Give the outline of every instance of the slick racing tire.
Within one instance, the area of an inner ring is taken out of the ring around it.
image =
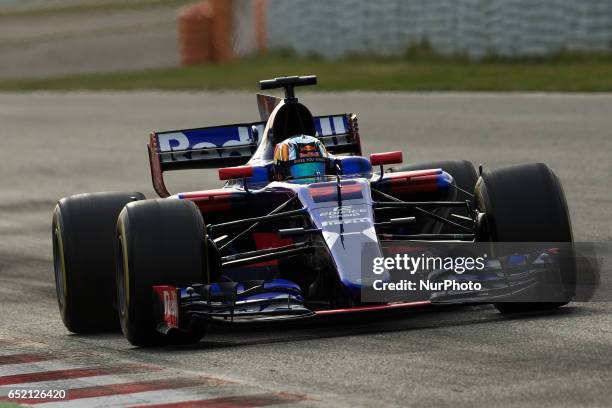
[[[121,213],[117,222],[116,261],[117,295],[121,328],[124,335],[132,345],[143,347],[170,344],[197,342],[203,337],[205,327],[198,325],[192,327],[190,331],[163,335],[156,330],[152,285],[172,285],[178,287],[183,287],[198,283],[206,282],[205,235],[204,221],[198,208],[193,202],[174,199],[153,199],[128,204]]]
[[[120,212],[127,203],[145,199],[144,194],[136,192],[104,192],[100,193],[81,194],[60,199],[53,212],[52,235],[55,280],[58,303],[63,323],[69,331],[76,333],[85,333],[115,330],[119,329],[115,300],[115,228],[117,218]]]
[[[485,219],[482,225],[478,240],[497,242],[566,242],[570,244],[573,240],[571,223],[564,193],[559,179],[546,164],[538,163],[507,167],[483,173],[477,183],[475,191],[476,204],[479,211],[485,214]],[[576,267],[571,248],[563,249],[565,260],[557,271],[554,279],[559,282],[558,286],[545,286],[542,282],[539,294],[543,293],[543,299],[556,301],[528,302],[508,302],[494,304],[501,313],[525,312],[558,308],[568,303],[575,292]]]
[[[451,175],[454,179],[454,183],[458,188],[452,192],[453,201],[462,201],[469,200],[474,207],[474,201],[471,194],[474,190],[478,177],[476,170],[471,162],[464,160],[458,160],[456,161],[441,161],[394,167],[389,170],[390,172],[409,171],[432,169],[440,168]],[[457,229],[451,226],[437,222],[434,223],[436,230],[431,232],[442,233],[458,233]],[[463,208],[457,208],[452,211],[455,214],[465,217],[469,217],[467,210]],[[449,209],[440,209],[436,211],[438,215],[448,218],[451,212]],[[450,220],[469,226],[469,224],[454,217]]]

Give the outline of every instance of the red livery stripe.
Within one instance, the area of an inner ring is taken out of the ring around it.
[[[349,308],[340,309],[320,310],[315,312],[316,315],[334,315],[352,313],[366,312],[370,311],[383,310],[398,309],[409,308],[427,305],[432,303],[429,301],[414,301],[416,302],[397,303],[382,305],[364,306]]]
[[[438,190],[438,176],[442,173],[442,169],[430,169],[426,170],[422,170],[401,172],[386,174],[384,179],[389,179],[391,183],[391,192],[396,193],[434,192]]]
[[[290,238],[280,238],[278,234],[274,233],[259,232],[252,234],[257,249],[263,249],[274,248],[292,244],[293,240]],[[249,267],[277,266],[278,264],[277,258],[272,260],[266,261],[250,265]]]
[[[180,197],[184,199],[210,198],[212,196],[219,197],[217,198],[230,196],[233,193],[227,189],[212,189],[210,190],[199,191],[182,193],[181,192]]]
[[[231,204],[230,200],[232,192],[225,189],[214,189],[216,190],[211,190],[196,192],[182,193],[179,197],[192,201],[204,212],[217,212],[231,210]]]
[[[425,170],[403,171],[391,173],[387,173],[384,175],[385,179],[388,178],[395,179],[393,178],[411,179],[417,177],[433,175],[438,175],[442,173],[442,169],[427,169]]]
[[[320,202],[333,201],[338,199],[338,186],[335,184],[328,184],[326,185],[315,185],[310,187],[309,190],[312,197],[315,202]],[[357,183],[346,182],[340,185],[341,195],[343,200],[362,198],[361,185]]]

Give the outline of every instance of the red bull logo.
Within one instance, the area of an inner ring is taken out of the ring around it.
[[[321,155],[318,149],[315,145],[311,144],[306,144],[308,145],[301,145],[300,148],[300,152],[299,156],[300,158],[313,157],[321,157]]]

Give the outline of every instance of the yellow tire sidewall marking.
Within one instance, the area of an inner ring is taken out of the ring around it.
[[[127,242],[123,220],[120,218],[119,222],[120,236],[122,248],[123,256],[123,278],[125,311],[125,318],[127,321],[128,315],[128,311],[130,299],[129,272],[129,262]]]
[[[53,214],[54,222],[54,234],[56,235],[56,239],[58,247],[58,254],[60,258],[61,270],[62,276],[63,296],[62,303],[65,307],[68,291],[67,293],[67,283],[66,270],[64,250],[63,239],[60,222],[59,221],[59,209],[57,205],[54,210],[54,216]]]

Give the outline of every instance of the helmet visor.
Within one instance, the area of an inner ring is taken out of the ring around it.
[[[325,162],[319,161],[314,161],[312,162],[298,163],[292,164],[289,168],[290,172],[290,176],[295,179],[306,178],[311,177],[315,177],[318,172],[321,176],[325,174]]]

